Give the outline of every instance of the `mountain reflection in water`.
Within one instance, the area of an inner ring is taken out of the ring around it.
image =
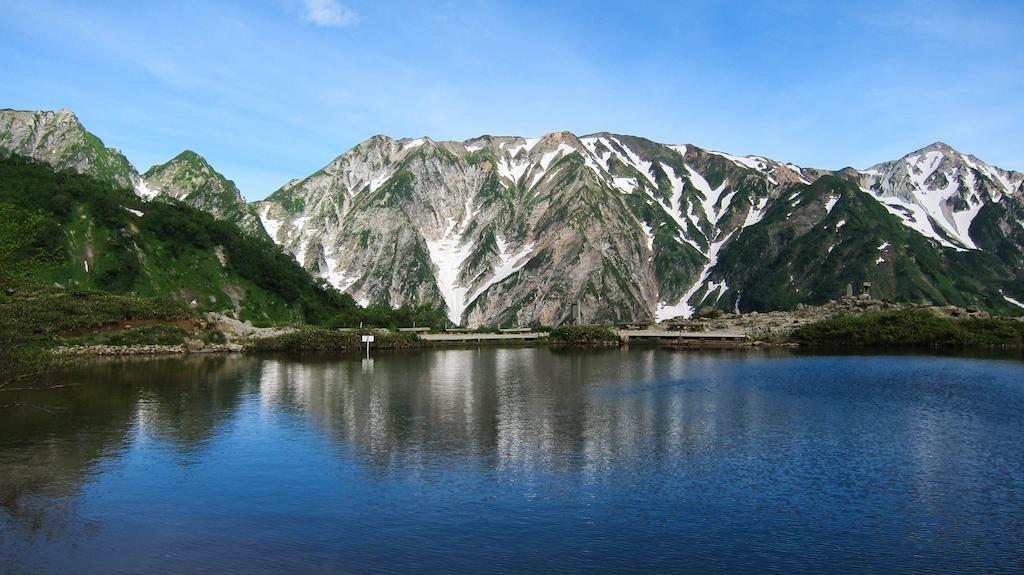
[[[858,570],[967,572],[1024,568],[1024,458],[1018,445],[1024,426],[1024,363],[931,357],[797,357],[784,352],[681,352],[652,349],[561,352],[544,348],[427,351],[359,358],[225,356],[106,361],[48,377],[41,387],[0,391],[0,572],[338,571],[671,571]]]

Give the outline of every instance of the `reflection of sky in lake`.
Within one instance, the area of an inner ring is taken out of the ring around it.
[[[0,554],[14,571],[160,570],[216,571],[455,570],[658,571],[686,565],[710,572],[855,570],[970,572],[1017,567],[1024,538],[1024,456],[1017,445],[1024,429],[1024,363],[928,357],[798,357],[783,353],[678,352],[654,349],[561,352],[540,347],[378,354],[370,366],[362,359],[228,357],[108,362],[50,377],[57,388],[0,392],[0,485]]]

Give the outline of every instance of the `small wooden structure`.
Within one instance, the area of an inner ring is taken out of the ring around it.
[[[748,340],[746,333],[737,331],[711,331],[695,332],[673,331],[650,329],[652,330],[620,330],[618,334],[621,340],[626,343],[632,340],[656,340],[666,344],[696,344],[723,343],[727,342],[734,343],[741,343]]]
[[[548,333],[540,332],[500,333],[483,333],[470,332],[462,333],[422,334],[422,340],[429,342],[455,342],[466,343],[490,341],[513,341],[536,340],[548,337]]]
[[[649,328],[652,324],[645,322],[627,322],[619,325],[619,329],[630,330],[645,330]]]
[[[707,325],[703,322],[691,320],[682,320],[673,322],[666,325],[667,331],[696,332],[702,332],[707,330]]]

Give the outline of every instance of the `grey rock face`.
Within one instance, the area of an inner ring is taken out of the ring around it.
[[[71,170],[120,187],[135,188],[140,182],[139,175],[124,156],[117,150],[105,147],[97,137],[86,131],[73,113],[65,109],[57,111],[20,111],[5,109],[0,111],[0,154],[14,154],[29,157],[46,163],[60,170]]]
[[[1021,188],[1024,183],[1024,174],[1002,170],[989,165],[973,156],[961,154],[944,143],[938,142],[910,154],[899,160],[878,164],[860,173],[859,183],[863,189],[874,195],[895,215],[901,218],[910,227],[945,246],[957,249],[975,249],[979,247],[971,236],[971,225],[983,206],[999,202],[1004,198],[1019,199]]]
[[[1000,169],[939,143],[865,170],[832,171],[801,167],[756,156],[740,157],[687,145],[667,145],[632,136],[598,133],[580,137],[561,131],[538,138],[483,136],[460,142],[436,142],[426,138],[394,140],[383,135],[370,138],[306,178],[290,182],[263,201],[246,204],[235,186],[195,153],[187,152],[139,177],[124,157],[87,133],[71,112],[23,112],[4,110],[0,112],[0,153],[25,155],[122,186],[132,186],[143,198],[173,198],[232,222],[255,236],[268,235],[311,271],[364,304],[428,303],[446,309],[452,322],[469,325],[584,322],[648,321],[693,316],[699,309],[773,309],[835,297],[845,284],[871,280],[892,296],[1007,309],[1024,296],[1024,175]]]
[[[579,305],[584,322],[646,320],[689,312],[689,300],[711,290],[704,281],[718,251],[733,229],[754,223],[770,192],[782,182],[800,181],[799,168],[764,160],[738,159],[687,146],[667,146],[637,138],[600,133],[580,138],[565,131],[534,139],[486,136],[463,142],[435,142],[425,138],[395,141],[381,135],[364,142],[308,178],[287,185],[256,206],[267,231],[309,269],[362,302],[408,303],[427,302],[445,306],[453,322],[473,325],[536,322],[555,324],[569,321],[573,305]]]
[[[797,209],[801,192],[822,176],[836,175],[856,183],[910,232],[927,237],[931,250],[979,248],[971,233],[1010,238],[1017,248],[1022,175],[999,170],[939,143],[902,159],[862,171],[809,169],[756,156],[739,157],[689,146],[660,144],[640,138],[602,133],[579,137],[565,131],[534,139],[485,136],[461,142],[434,142],[427,138],[395,140],[380,136],[369,139],[305,180],[292,182],[258,205],[266,229],[308,269],[364,303],[431,303],[446,308],[453,323],[472,325],[539,322],[552,325],[571,321],[577,305],[585,322],[664,319],[693,315],[698,308],[739,308],[741,295],[730,286],[730,277],[746,287],[760,282],[740,264],[757,254],[736,254],[741,248],[797,258],[806,275],[820,269],[843,233],[839,216],[827,218],[840,195],[809,200],[815,207]],[[817,297],[808,287],[830,283],[790,275],[796,302]],[[813,260],[784,248],[790,233],[815,243]],[[864,241],[845,256],[874,266],[879,254]],[[850,200],[846,209],[877,219],[882,213]],[[985,206],[1002,205],[1000,213],[970,227]],[[752,229],[721,265],[718,258],[748,228]],[[828,219],[835,237],[811,233]],[[750,234],[772,242],[758,249]],[[990,249],[1007,253],[1004,242]]]

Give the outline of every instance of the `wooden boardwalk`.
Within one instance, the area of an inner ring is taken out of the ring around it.
[[[632,340],[657,341],[668,343],[724,343],[728,342],[737,343],[745,341],[749,338],[746,333],[737,331],[714,331],[692,332],[658,329],[632,330],[627,329],[621,329],[616,332],[625,344]],[[545,340],[549,335],[544,332],[465,333],[450,333],[419,333],[422,340],[430,342],[482,342],[536,340]]]
[[[618,330],[619,337],[625,342],[635,339],[656,339],[664,341],[681,342],[738,342],[745,341],[749,338],[745,332],[737,331],[709,331],[693,332],[657,329],[637,330],[624,330]]]
[[[469,342],[503,340],[535,340],[547,337],[548,334],[543,332],[521,332],[517,333],[456,333],[420,334],[420,338],[425,341],[444,342]]]

